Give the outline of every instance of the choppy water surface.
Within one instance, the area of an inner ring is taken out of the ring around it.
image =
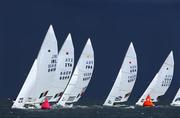
[[[180,108],[174,107],[172,107],[168,105],[163,105],[152,108],[147,108],[132,106],[124,106],[113,108],[108,107],[104,107],[100,105],[89,105],[85,106],[81,105],[77,105],[70,109],[63,109],[43,110],[14,110],[10,109],[12,103],[11,103],[8,101],[4,101],[0,103],[0,118],[180,118]]]

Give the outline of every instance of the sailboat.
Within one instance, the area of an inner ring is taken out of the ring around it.
[[[94,53],[90,39],[88,39],[88,40],[79,59],[77,64],[70,81],[67,87],[66,88],[64,93],[59,101],[58,100],[57,106],[68,107],[72,107],[73,105],[73,103],[77,102],[83,95],[91,79],[94,67]]]
[[[43,102],[43,101],[48,93],[50,89],[52,80],[53,79],[55,74],[56,74],[56,70],[57,60],[58,50],[57,41],[52,25],[51,25],[46,35],[37,58],[37,67],[36,81],[34,89],[35,93],[34,94],[36,107],[40,107],[38,105]]]
[[[143,106],[143,104],[145,100],[148,95],[151,97],[153,103],[154,102],[158,102],[158,97],[163,96],[165,94],[169,87],[171,83],[173,77],[174,67],[174,62],[173,53],[172,50],[163,64],[161,68],[152,81],[146,90],[136,104],[136,105],[141,106]]]
[[[49,102],[52,104],[58,102],[58,101],[61,97],[62,96],[65,89],[71,77],[72,69],[73,71],[74,61],[74,48],[71,36],[71,34],[69,34],[63,45],[60,50],[58,56],[56,68],[56,73],[54,79],[55,80],[52,80],[50,84],[51,86],[50,90],[46,97],[49,98]]]
[[[36,60],[35,60],[30,72],[19,94],[17,98],[12,107],[13,108],[24,109],[22,108],[35,107],[40,108],[40,103],[42,103],[46,96],[49,90],[50,86],[51,78],[53,78],[55,73],[56,67],[56,61],[58,52],[56,36],[55,37],[54,31],[52,25],[50,25],[50,26],[43,42]]]
[[[180,89],[179,87],[178,91],[175,96],[171,104],[171,106],[178,106],[179,108],[180,104]]]
[[[131,93],[135,83],[137,75],[137,60],[136,53],[134,49],[133,43],[131,43],[129,47],[125,56],[124,60],[117,77],[113,86],[104,104],[102,105],[107,106],[116,106],[123,102],[126,102],[128,99]]]

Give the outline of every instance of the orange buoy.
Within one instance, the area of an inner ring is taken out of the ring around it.
[[[150,96],[148,95],[146,98],[146,99],[143,104],[144,107],[150,107],[154,106],[154,105],[152,101]]]
[[[46,100],[41,104],[41,109],[50,109],[51,107],[48,101],[48,99],[44,99]]]

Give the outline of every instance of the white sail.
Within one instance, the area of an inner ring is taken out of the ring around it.
[[[25,108],[24,104],[25,106],[25,103],[32,99],[31,92],[33,89],[36,78],[37,68],[37,60],[35,60],[27,77],[17,97],[12,107],[13,108],[23,109]]]
[[[153,102],[158,102],[158,97],[159,97],[165,94],[169,87],[171,83],[173,75],[174,69],[174,65],[173,52],[171,51],[169,55],[165,61],[161,68],[152,81],[146,90],[136,104],[137,105],[142,106],[144,102],[144,101],[149,94]]]
[[[102,105],[109,106],[113,106],[119,103],[127,101],[130,95],[135,83],[137,75],[137,60],[136,53],[134,49],[132,42],[129,47],[125,57],[121,68],[114,84],[104,104]]]
[[[89,39],[86,44],[80,57],[77,64],[72,76],[72,77],[63,95],[57,104],[58,105],[65,106],[63,107],[69,106],[70,103],[72,106],[72,103],[77,102],[84,93],[89,83],[90,82],[94,67],[94,53],[90,39]]]
[[[35,103],[41,103],[44,99],[48,93],[51,86],[50,86],[55,74],[56,69],[57,59],[58,50],[56,37],[53,29],[52,24],[49,28],[42,45],[37,58],[37,76],[35,85],[34,96],[36,100],[35,99]]]
[[[49,92],[47,96],[49,97],[50,96],[54,96],[48,101],[51,102],[57,102],[63,94],[64,91],[71,77],[72,69],[73,71],[74,61],[74,48],[72,40],[71,35],[69,34],[62,47],[59,53],[57,61],[56,72],[54,80],[50,83],[51,85],[50,91]]]
[[[180,89],[179,87],[178,91],[175,96],[171,104],[171,106],[180,106]]]

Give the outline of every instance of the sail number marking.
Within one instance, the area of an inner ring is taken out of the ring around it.
[[[48,72],[54,72],[56,69],[57,59],[57,55],[52,55],[52,57],[50,63],[49,65],[48,63]]]

